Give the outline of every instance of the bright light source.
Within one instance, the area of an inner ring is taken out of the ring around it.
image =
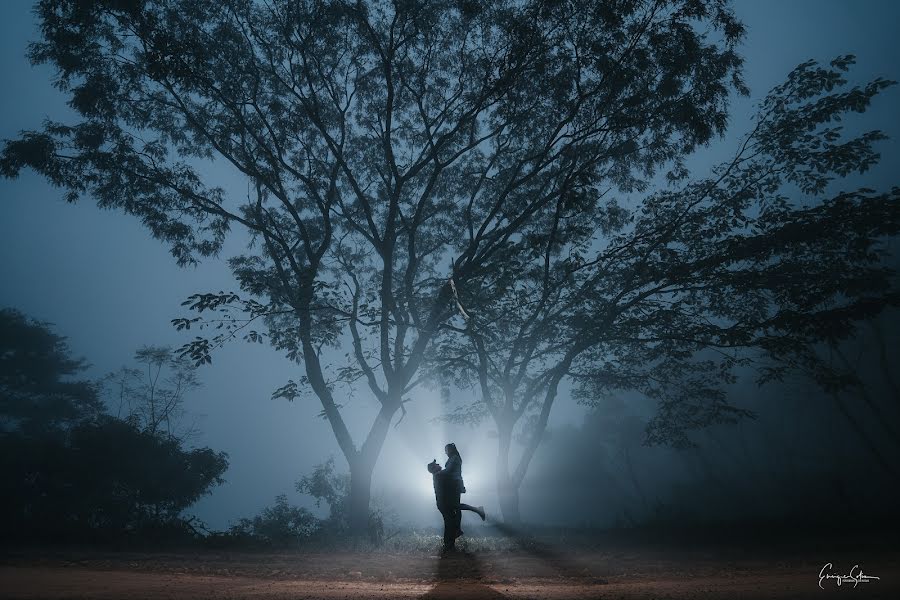
[[[435,493],[433,483],[433,478],[431,474],[425,472],[421,479],[421,485],[419,486],[422,493],[425,497],[433,500],[435,497]]]

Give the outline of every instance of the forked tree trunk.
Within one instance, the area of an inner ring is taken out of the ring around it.
[[[514,405],[511,398],[507,396],[507,411],[501,414],[497,421],[498,431],[497,487],[501,512],[505,523],[512,525],[521,525],[521,519],[519,502],[521,485],[527,472],[528,468],[546,430],[552,406],[557,395],[559,383],[577,353],[577,349],[567,355],[557,368],[547,388],[537,423],[527,440],[523,451],[514,470],[510,470],[510,454],[513,430],[521,413],[516,413],[511,409]]]
[[[384,444],[393,417],[401,405],[400,399],[402,395],[396,392],[387,394],[362,446],[357,449],[324,378],[319,360],[308,331],[300,329],[301,339],[303,344],[306,372],[312,388],[322,403],[323,410],[350,469],[350,488],[348,502],[350,534],[355,537],[365,537],[369,532],[369,505],[371,497],[371,487],[374,468]]]
[[[383,404],[370,429],[369,434],[359,450],[347,458],[350,468],[350,496],[348,500],[350,533],[355,537],[363,537],[371,534],[370,527],[370,509],[371,491],[373,472],[387,436],[391,422],[400,405],[398,397],[389,395],[387,400]]]

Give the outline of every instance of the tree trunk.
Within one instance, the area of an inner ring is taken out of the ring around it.
[[[349,459],[351,475],[349,507],[350,512],[349,516],[350,532],[354,537],[372,536],[374,532],[371,528],[369,507],[373,472],[388,433],[393,416],[398,409],[400,403],[397,395],[389,395],[375,419],[365,441],[353,459]]]
[[[511,484],[507,485],[500,483],[498,486],[498,493],[501,512],[505,524],[510,525],[521,525],[521,520],[519,506],[519,492],[518,488]]]
[[[498,441],[497,474],[497,489],[501,512],[504,522],[509,525],[517,525],[521,523],[519,507],[519,491],[511,476],[509,466],[509,457],[512,435],[513,423],[502,423],[498,428]]]
[[[300,333],[307,376],[312,388],[322,403],[323,410],[350,468],[350,495],[348,501],[350,535],[361,538],[369,533],[369,504],[371,497],[371,487],[374,468],[384,443],[393,416],[401,406],[401,393],[388,393],[387,398],[382,400],[382,405],[361,448],[357,449],[324,378],[318,356],[308,329],[301,328]],[[305,315],[308,323],[310,318],[308,306]]]
[[[509,458],[513,430],[518,419],[522,415],[513,411],[514,403],[510,394],[507,395],[507,409],[498,420],[498,449],[497,472],[498,494],[501,512],[506,523],[512,525],[521,524],[519,505],[519,491],[527,470],[547,427],[550,411],[556,397],[559,383],[576,353],[570,353],[557,368],[548,385],[537,424],[528,441],[514,472],[510,472]]]
[[[350,466],[350,480],[349,511],[348,518],[351,536],[362,537],[368,533],[369,523],[369,507],[371,496],[371,489],[374,461],[367,461],[361,457]]]

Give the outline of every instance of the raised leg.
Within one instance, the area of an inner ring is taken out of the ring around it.
[[[465,510],[469,511],[474,512],[480,516],[482,520],[485,520],[485,512],[483,506],[475,507],[467,504],[461,503],[459,506],[460,510]]]

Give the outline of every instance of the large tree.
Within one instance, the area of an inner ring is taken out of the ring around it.
[[[708,177],[684,180],[636,199],[634,206],[601,214],[583,211],[584,199],[574,192],[557,199],[551,227],[543,234],[521,239],[519,248],[491,279],[457,287],[460,314],[431,356],[432,368],[480,391],[475,401],[461,406],[447,417],[462,420],[492,419],[498,432],[497,485],[503,516],[509,521],[519,521],[518,493],[546,427],[562,381],[569,378],[579,399],[596,406],[607,395],[635,391],[658,401],[659,410],[648,426],[648,442],[688,446],[690,430],[715,423],[732,422],[751,413],[729,403],[724,384],[735,381],[735,368],[756,365],[760,383],[781,377],[789,370],[808,372],[830,392],[852,385],[854,380],[819,358],[816,347],[850,337],[859,323],[900,302],[895,271],[888,266],[885,239],[900,233],[900,189],[879,193],[869,189],[828,194],[833,180],[866,170],[879,158],[872,145],[885,136],[877,130],[849,136],[837,124],[851,112],[864,112],[875,95],[894,82],[878,79],[862,86],[849,86],[844,75],[854,59],[844,55],[827,64],[803,63],[762,100],[752,128],[730,160],[717,166]],[[518,426],[524,446],[520,453],[510,451]]]
[[[246,296],[200,293],[191,300],[197,310],[242,310],[223,317],[231,328],[221,339],[199,339],[188,348],[196,360],[209,360],[209,350],[258,318],[266,321],[270,341],[304,366],[303,383],[317,395],[351,471],[351,520],[357,532],[366,526],[373,468],[392,422],[421,376],[422,361],[440,326],[455,313],[451,285],[487,278],[531,235],[546,235],[561,198],[580,193],[585,213],[607,210],[592,190],[599,179],[621,191],[640,187],[642,177],[724,130],[729,91],[744,91],[735,45],[743,33],[724,0],[420,2],[197,0],[42,0],[37,7],[43,39],[31,46],[30,59],[56,67],[57,83],[81,118],[74,124],[51,122],[5,145],[0,168],[9,177],[30,166],[67,191],[68,200],[90,194],[99,204],[138,216],[183,265],[218,253],[230,227],[240,227],[251,236],[248,254],[230,260]],[[334,386],[364,380],[379,408],[362,443],[357,446],[345,422]],[[213,177],[213,163],[229,165],[247,181],[247,193],[225,190]],[[348,344],[348,364],[322,364],[323,346]],[[298,386],[290,383],[278,393],[293,396]]]

